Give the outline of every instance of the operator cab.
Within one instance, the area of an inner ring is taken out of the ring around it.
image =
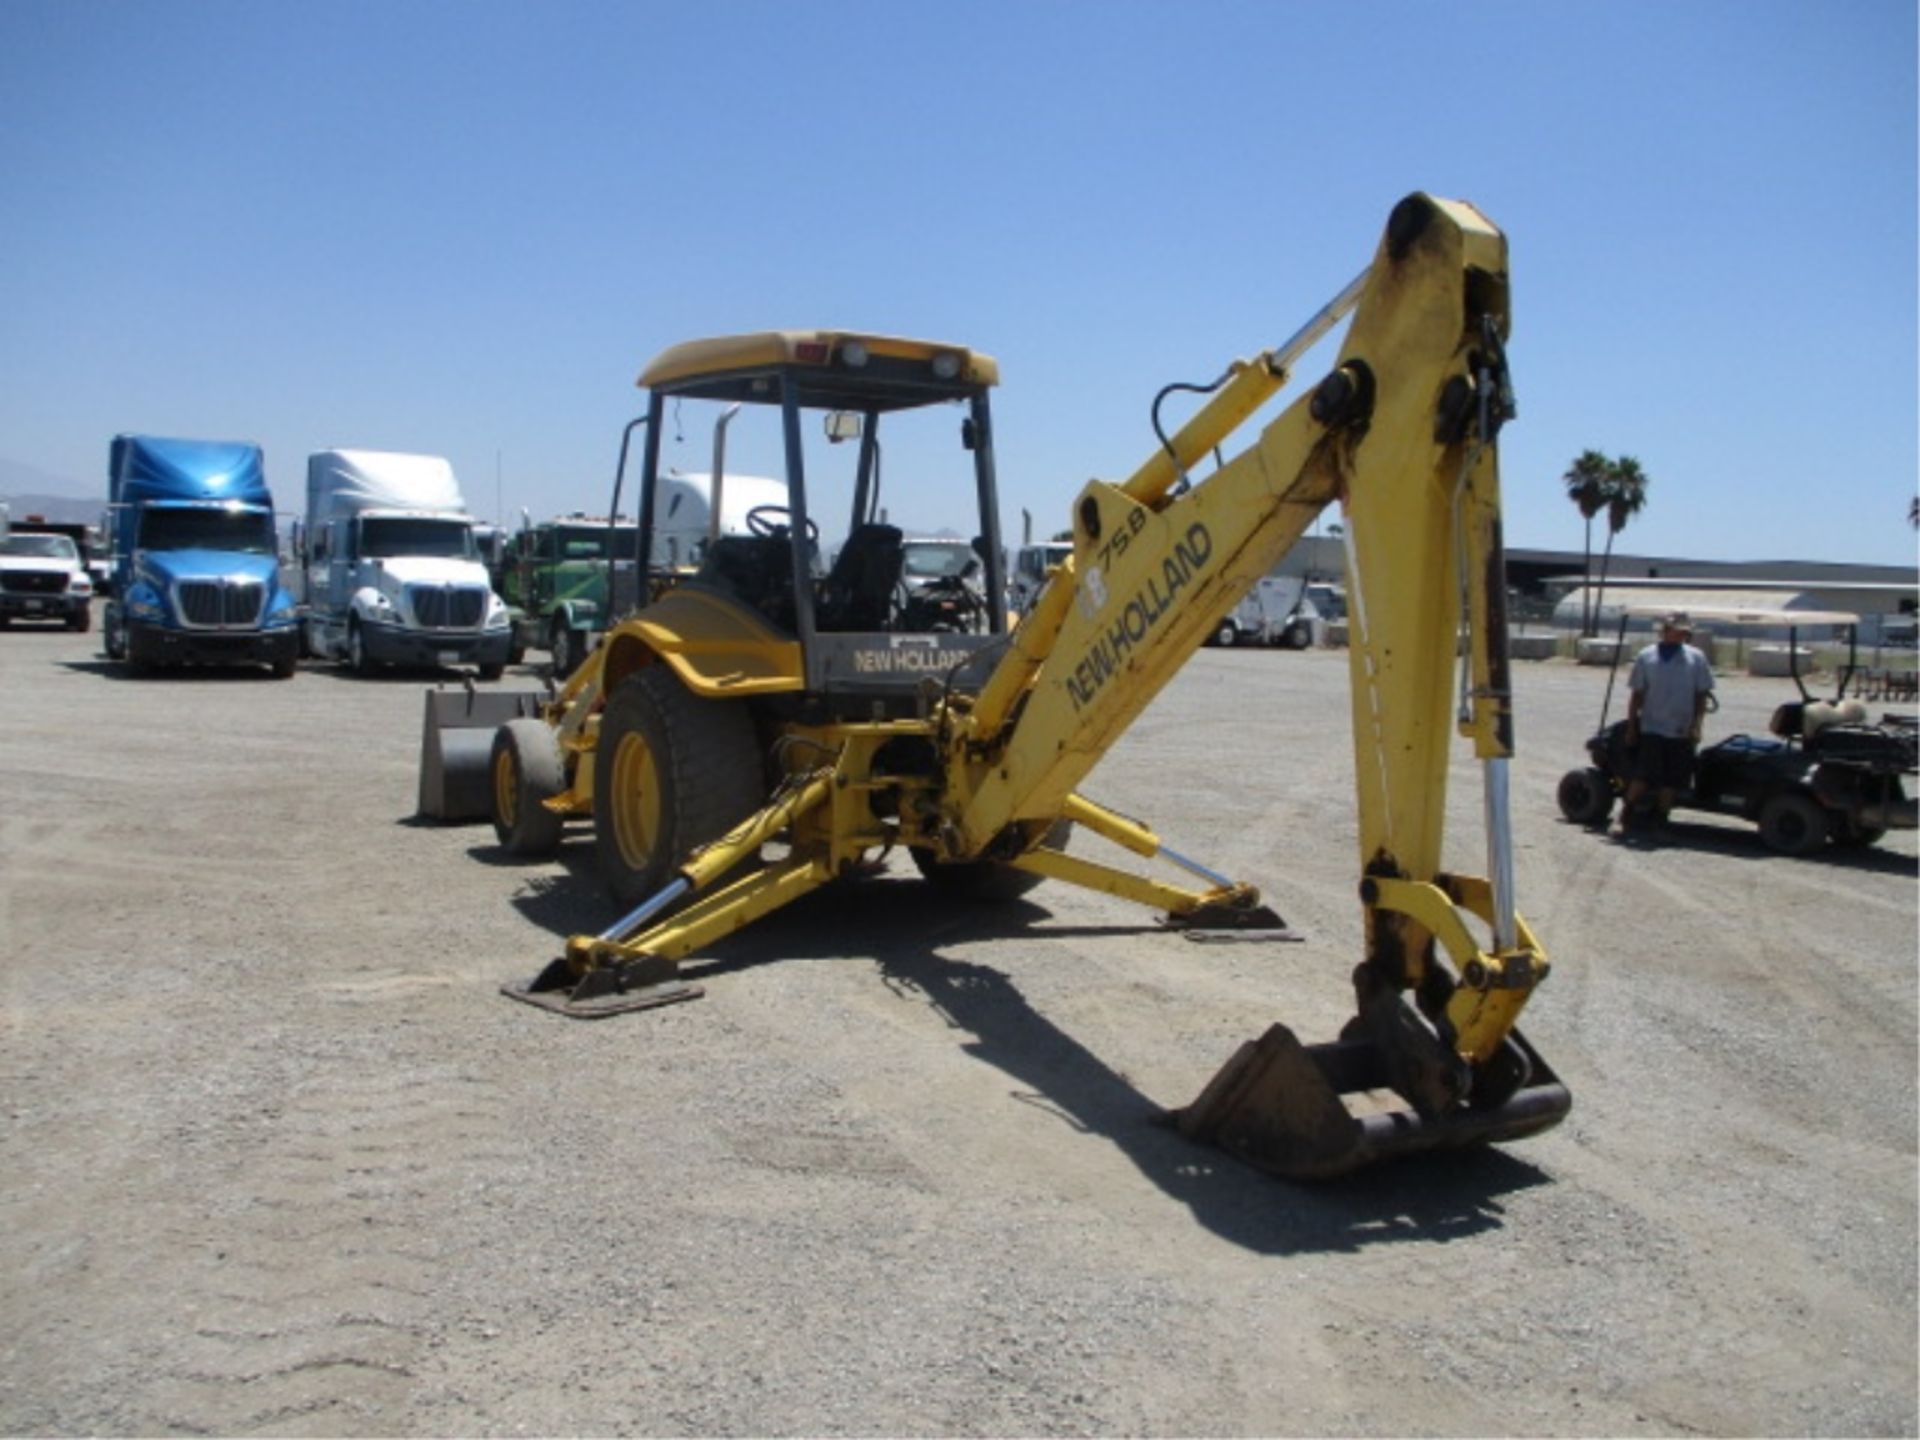
[[[652,554],[665,445],[681,435],[704,434],[703,407],[715,415],[712,483],[725,490],[725,446],[748,450],[754,471],[784,479],[784,504],[757,504],[745,513],[745,534],[724,533],[716,522],[689,586],[724,598],[800,646],[806,691],[838,714],[912,714],[929,679],[942,690],[974,691],[984,679],[1008,626],[1004,609],[984,599],[1004,593],[988,391],[999,381],[996,361],[962,346],[839,331],[787,331],[690,342],[663,351],[639,377],[649,396],[642,468],[639,554]],[[933,519],[947,530],[936,555],[888,519],[890,508]],[[911,489],[895,496],[886,489],[890,473],[909,476]]]

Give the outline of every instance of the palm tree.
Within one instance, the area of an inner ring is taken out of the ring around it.
[[[1607,484],[1610,472],[1610,463],[1603,453],[1590,449],[1583,452],[1562,476],[1568,497],[1580,512],[1586,524],[1583,564],[1583,592],[1582,635],[1591,634],[1591,610],[1588,604],[1587,587],[1591,574],[1591,530],[1593,520],[1607,504]]]
[[[1608,517],[1608,530],[1599,586],[1593,611],[1596,621],[1602,603],[1614,540],[1630,519],[1645,507],[1650,480],[1634,457],[1623,456],[1610,464],[1606,485],[1606,506]]]

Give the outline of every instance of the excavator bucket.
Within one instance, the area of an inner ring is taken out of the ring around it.
[[[510,719],[539,716],[545,696],[539,691],[483,691],[469,685],[457,689],[437,688],[426,691],[417,812],[422,817],[453,823],[489,818],[491,811],[491,748],[496,729]]]
[[[1516,1030],[1488,1078],[1496,1084],[1503,1076],[1512,1088],[1502,1101],[1422,1116],[1391,1088],[1388,1057],[1372,1039],[1349,1038],[1311,1046],[1303,1045],[1287,1027],[1276,1023],[1263,1036],[1242,1046],[1192,1104],[1169,1117],[1181,1134],[1217,1145],[1258,1168],[1292,1179],[1328,1179],[1379,1160],[1407,1153],[1519,1139],[1552,1127],[1571,1109],[1570,1093]]]

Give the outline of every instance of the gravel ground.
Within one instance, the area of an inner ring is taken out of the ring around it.
[[[611,917],[582,837],[552,863],[509,863],[486,829],[412,821],[423,678],[359,681],[316,667],[287,682],[228,673],[132,682],[97,659],[97,637],[15,628],[0,639],[0,1025],[0,1431],[81,1434],[1911,1434],[1916,1433],[1916,835],[1901,831],[1870,853],[1799,861],[1767,856],[1748,827],[1701,819],[1663,849],[1630,849],[1559,821],[1552,789],[1596,718],[1605,674],[1556,662],[1520,667],[1515,813],[1519,904],[1557,962],[1526,1027],[1576,1095],[1568,1122],[1520,1146],[1390,1165],[1332,1186],[1279,1183],[1150,1124],[1274,1018],[1326,1039],[1343,1019],[1360,937],[1344,659],[1335,653],[1202,652],[1090,780],[1093,797],[1155,822],[1173,846],[1261,884],[1307,944],[1192,946],[1120,902],[1052,884],[1008,908],[943,905],[897,862],[891,875],[817,895],[714,952],[700,1003],[581,1025],[506,1002],[495,991]],[[1715,731],[1762,730],[1784,683],[1726,676]],[[1460,868],[1479,871],[1478,787],[1463,757],[1449,805]]]

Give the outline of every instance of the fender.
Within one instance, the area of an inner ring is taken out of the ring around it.
[[[772,628],[764,619],[729,596],[693,581],[674,589],[614,628],[605,642],[605,689],[608,694],[626,675],[646,664],[664,660],[691,691],[705,698],[731,698],[797,692],[804,688],[804,668],[799,641]]]

